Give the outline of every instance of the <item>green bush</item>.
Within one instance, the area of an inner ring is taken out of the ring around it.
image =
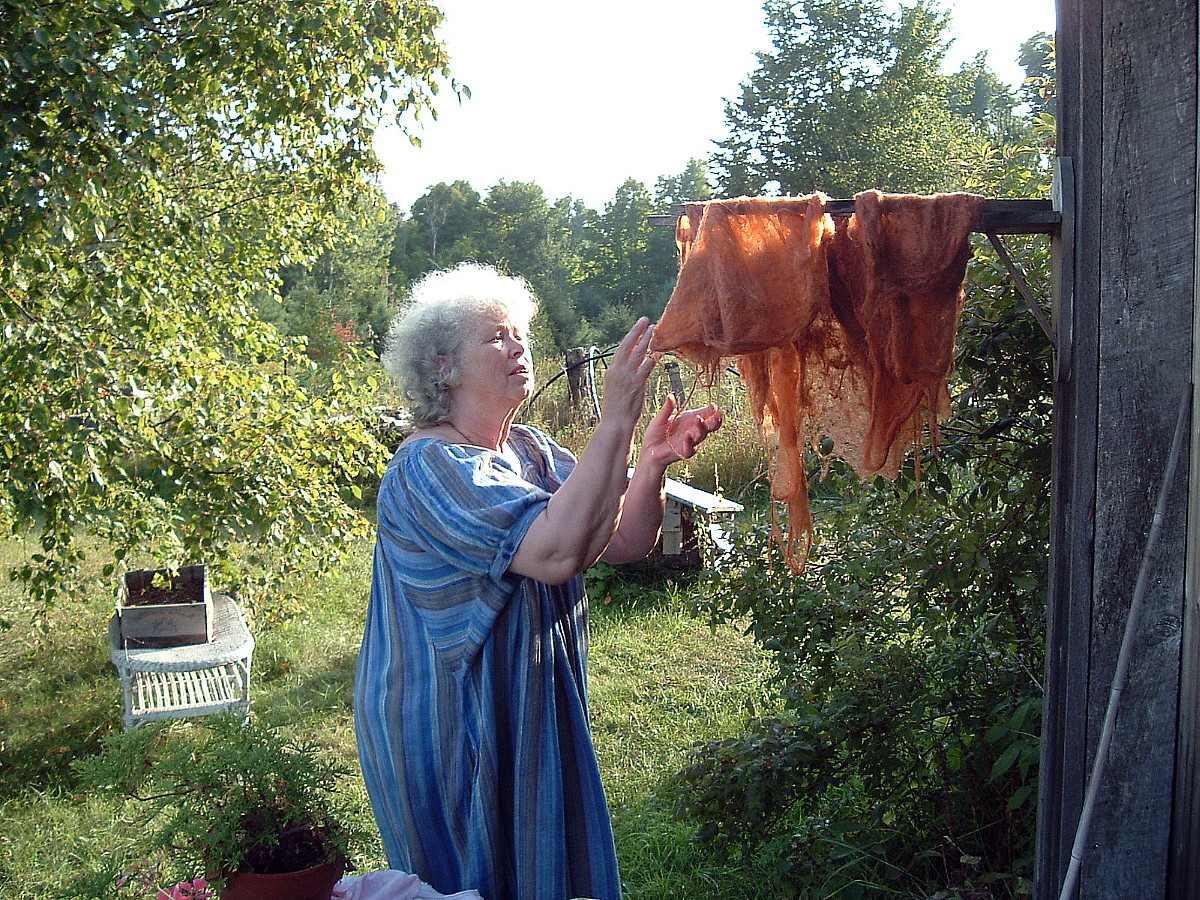
[[[338,790],[339,782],[352,773],[349,768],[326,757],[314,742],[294,739],[257,721],[243,723],[240,716],[223,714],[192,723],[176,722],[155,723],[105,738],[102,753],[77,761],[73,767],[85,786],[139,801],[140,844],[147,860],[167,853],[195,867],[180,874],[183,879],[200,874],[215,877],[241,872],[277,873],[295,871],[340,858],[346,859],[358,835],[353,831],[351,809]]]
[[[933,489],[904,509],[916,495],[898,491],[886,502],[862,496],[819,510],[826,533],[805,574],[797,577],[771,556],[768,523],[758,522],[739,536],[740,564],[729,562],[708,586],[710,610],[716,619],[743,619],[777,663],[776,689],[785,713],[753,722],[742,736],[698,745],[680,777],[681,808],[698,824],[700,839],[776,859],[785,881],[813,896],[843,895],[852,886],[926,895],[934,890],[1028,876],[1031,864],[1041,660],[1040,608],[1044,567],[1033,552],[1018,556],[1000,542],[972,547],[960,529],[975,517],[944,515],[968,487],[939,498]],[[1036,517],[1021,522],[1021,535],[1045,535]],[[925,476],[935,485],[946,474],[940,471]]]
[[[981,247],[972,266],[968,304],[960,332],[953,417],[944,425],[939,453],[926,452],[894,481],[861,482],[838,465],[811,492],[818,541],[805,573],[794,576],[771,546],[769,515],[744,516],[736,551],[723,560],[701,592],[713,621],[744,623],[777,664],[774,689],[783,712],[752,721],[740,736],[697,744],[675,787],[680,811],[713,846],[774,867],[783,883],[801,897],[914,896],[1006,897],[1027,894],[1032,870],[1050,499],[1050,346],[997,260]],[[1015,250],[1032,282],[1046,281],[1046,253],[1029,243]]]

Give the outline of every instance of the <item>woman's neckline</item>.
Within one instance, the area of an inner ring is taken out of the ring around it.
[[[450,426],[457,433],[457,437],[449,436],[442,434],[426,434],[416,433],[407,438],[402,442],[401,446],[407,446],[422,441],[437,441],[442,443],[470,448],[503,455],[510,448],[514,432],[519,430],[514,422],[514,426],[510,428],[508,437],[499,448],[490,447],[473,441],[456,428]],[[433,426],[423,431],[431,431],[438,426]]]

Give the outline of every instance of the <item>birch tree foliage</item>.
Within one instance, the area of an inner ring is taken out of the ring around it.
[[[198,0],[60,0],[0,4],[0,235],[0,363],[0,452],[6,472],[0,516],[30,549],[13,574],[25,582],[36,609],[47,607],[76,585],[91,537],[103,539],[106,578],[120,568],[204,560],[241,584],[331,562],[341,540],[368,528],[352,504],[356,481],[381,463],[360,415],[372,388],[370,379],[335,378],[319,391],[300,386],[309,362],[301,342],[286,339],[254,314],[252,301],[277,293],[280,267],[308,262],[346,219],[331,212],[353,202],[377,166],[370,141],[381,120],[433,114],[432,99],[449,72],[435,30],[441,14],[425,0]]]

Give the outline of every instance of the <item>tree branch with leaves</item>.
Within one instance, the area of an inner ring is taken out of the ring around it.
[[[282,267],[313,259],[347,222],[330,212],[368,194],[378,164],[371,145],[375,125],[431,113],[434,96],[449,77],[446,55],[435,33],[442,16],[427,0],[171,3],[155,0],[65,3],[11,3],[1,6],[0,195],[0,314],[6,324],[0,339],[0,441],[8,475],[0,499],[0,514],[14,533],[32,537],[41,547],[13,572],[43,609],[76,587],[89,536],[100,537],[111,556],[106,571],[139,563],[172,566],[203,558],[240,586],[272,584],[288,567],[321,568],[370,526],[354,502],[365,473],[378,472],[383,454],[368,432],[374,382],[349,371],[314,394],[305,347],[259,319],[254,302],[279,293]]]

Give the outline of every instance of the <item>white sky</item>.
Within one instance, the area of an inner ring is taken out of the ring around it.
[[[760,0],[439,0],[447,19],[440,32],[450,54],[452,75],[471,89],[472,97],[461,102],[446,88],[437,96],[438,118],[416,125],[423,146],[414,149],[396,128],[383,129],[377,137],[376,149],[385,167],[382,184],[387,197],[405,210],[433,184],[464,179],[483,195],[499,180],[537,182],[552,201],[570,194],[600,212],[621,184],[632,176],[652,190],[659,176],[680,174],[690,159],[706,157],[725,134],[724,100],[738,98],[741,83],[756,66],[755,52],[771,49]],[[1021,43],[1038,31],[1054,32],[1054,0],[942,0],[952,13],[950,62],[952,67],[986,49],[990,66],[1003,79],[1016,86],[1024,75],[1016,61]]]

